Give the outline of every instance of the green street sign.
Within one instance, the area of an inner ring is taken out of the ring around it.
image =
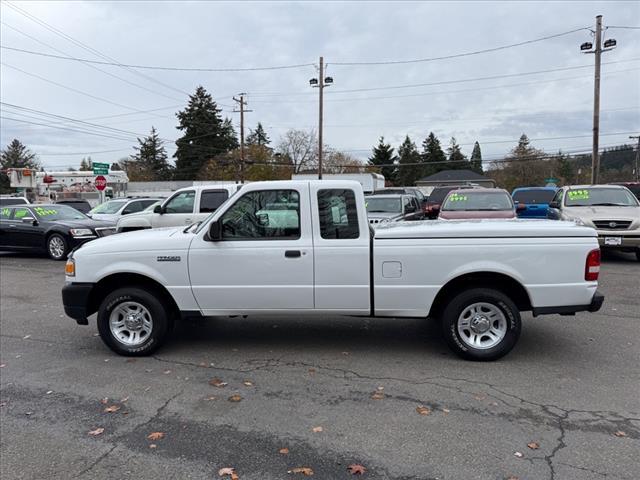
[[[107,163],[93,163],[92,168],[93,166],[93,174],[96,175],[105,175],[109,173],[109,164]]]

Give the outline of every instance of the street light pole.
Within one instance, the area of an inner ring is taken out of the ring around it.
[[[324,64],[324,60],[321,55],[319,58],[319,77],[310,79],[309,83],[313,87],[319,89],[319,103],[318,126],[318,179],[322,180],[323,165],[322,167],[323,157],[323,91],[326,86],[330,86],[333,82],[333,77],[325,77],[325,73],[326,68]]]
[[[640,181],[639,163],[640,159],[640,135],[636,136],[629,136],[630,139],[637,139],[638,143],[636,148],[635,163],[634,170],[635,180],[636,182]]]

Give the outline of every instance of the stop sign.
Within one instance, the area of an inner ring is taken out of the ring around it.
[[[107,181],[105,177],[101,175],[100,175],[95,178],[95,179],[94,183],[97,190],[102,191],[106,188],[107,184]]]

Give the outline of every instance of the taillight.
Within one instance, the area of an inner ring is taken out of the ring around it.
[[[597,281],[599,276],[601,259],[600,250],[596,249],[589,252],[587,256],[585,267],[585,281]]]

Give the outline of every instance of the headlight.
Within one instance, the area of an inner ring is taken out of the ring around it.
[[[73,258],[69,258],[66,263],[65,268],[65,275],[71,277],[75,276],[75,261]]]
[[[83,228],[79,229],[70,229],[70,232],[73,237],[89,236],[93,236],[93,232],[89,229]]]

